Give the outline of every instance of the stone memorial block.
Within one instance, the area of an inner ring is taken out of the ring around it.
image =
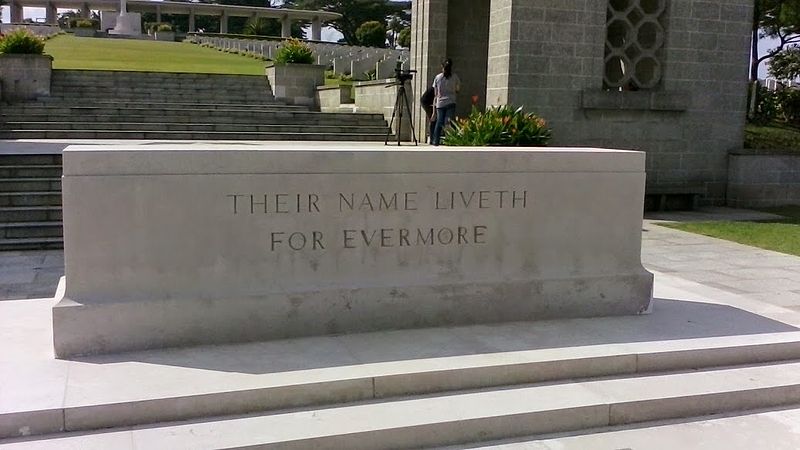
[[[333,144],[277,143],[260,145],[210,144],[105,147],[73,145],[64,151],[63,206],[64,211],[65,283],[53,312],[55,350],[58,356],[199,344],[219,343],[394,329],[576,317],[640,314],[650,310],[653,277],[641,266],[640,253],[645,156],[640,152],[592,149],[505,149],[501,148],[397,149],[371,144]]]

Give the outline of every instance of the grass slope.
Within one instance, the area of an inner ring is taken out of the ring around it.
[[[736,242],[769,250],[800,256],[800,206],[788,206],[779,208],[770,209],[765,211],[776,214],[783,215],[785,219],[776,221],[764,222],[706,222],[671,224],[664,224],[664,226],[681,230]]]
[[[149,40],[112,39],[94,38],[81,38],[70,35],[62,35],[46,41],[45,53],[54,57],[53,65],[54,69],[73,69],[202,73],[264,75],[264,62],[243,56],[230,54],[192,44],[173,42],[161,42]]]
[[[790,153],[788,154],[800,153],[800,129],[781,124],[777,124],[766,126],[761,126],[748,124],[745,129],[745,137],[744,148],[753,150],[757,153]]]

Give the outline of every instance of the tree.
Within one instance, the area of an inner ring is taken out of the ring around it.
[[[775,55],[770,62],[770,67],[769,71],[772,76],[780,80],[793,80],[800,77],[800,46],[792,46]]]
[[[758,68],[762,62],[772,59],[786,49],[791,48],[800,42],[800,0],[755,0],[751,44],[751,60],[750,75],[751,81],[756,81],[758,77]],[[763,56],[758,56],[758,43],[760,39],[766,37],[778,39],[778,46],[770,50]]]
[[[410,1],[397,2],[386,0],[296,0],[296,6],[301,9],[320,10],[341,13],[343,18],[331,22],[330,26],[342,33],[345,42],[352,45],[358,44],[356,33],[357,28],[366,22],[375,21],[385,24],[388,17],[398,15],[401,21],[410,21]]]
[[[411,46],[411,28],[405,28],[400,31],[398,37],[397,42],[400,47],[407,48]]]
[[[359,45],[374,47],[385,47],[386,35],[386,28],[381,22],[375,21],[370,21],[364,23],[356,29],[356,37]]]
[[[389,32],[387,34],[390,47],[396,47],[397,45],[398,35],[402,30],[404,28],[399,15],[394,15],[389,20],[387,28]]]

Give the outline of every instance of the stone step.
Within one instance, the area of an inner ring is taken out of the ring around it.
[[[113,99],[118,102],[145,103],[169,102],[173,103],[196,104],[209,104],[282,105],[271,94],[252,90],[238,94],[229,93],[222,95],[210,95],[206,92],[190,91],[147,91],[128,93],[124,93],[113,91],[98,91],[74,91],[45,99],[36,99],[43,103],[86,104],[86,99]]]
[[[221,132],[282,133],[386,133],[387,129],[386,125],[377,122],[370,125],[329,125],[307,124],[240,124],[189,123],[125,122],[54,122],[6,122],[2,127],[11,130],[88,130],[161,131]],[[61,175],[60,166],[52,170],[52,174]],[[29,169],[21,173],[45,173],[38,172],[34,169]],[[0,165],[0,174],[5,173]]]
[[[6,239],[47,238],[59,238],[63,236],[63,228],[61,222],[9,222],[7,223],[0,223],[0,239]]]
[[[752,411],[654,423],[650,427],[637,424],[619,427],[541,436],[534,436],[481,443],[467,448],[474,450],[630,450],[636,449],[659,450],[733,450],[778,449],[795,450],[800,448],[800,433],[786,426],[800,423],[800,407],[783,407],[772,410]],[[464,446],[446,446],[436,450],[463,450]]]
[[[100,100],[92,102],[92,106],[108,106],[129,108],[130,107],[148,107],[152,108],[171,107],[186,107],[206,109],[229,109],[246,108],[267,109],[280,108],[284,110],[309,110],[307,106],[291,105],[287,105],[277,101],[268,99],[241,103],[227,102],[206,102],[205,99],[198,99],[195,101],[188,101],[178,98],[174,101],[169,102],[165,101],[144,101],[138,97],[132,97],[129,99],[118,98],[113,101]],[[61,98],[50,98],[50,99],[33,103],[16,104],[16,108],[33,106],[56,107],[63,108],[75,106],[75,102]],[[13,110],[14,107],[8,108]]]
[[[19,177],[23,178],[44,177],[57,177],[62,175],[62,165],[51,165],[37,164],[31,165],[27,164],[11,165],[3,165],[4,160],[0,159],[0,178]]]
[[[0,207],[19,206],[61,206],[62,200],[60,192],[46,191],[40,192],[0,192]]]
[[[0,192],[19,192],[42,191],[60,191],[61,187],[61,177],[35,177],[33,178],[0,178]]]
[[[56,114],[84,115],[111,114],[144,114],[160,116],[188,115],[201,116],[206,114],[223,115],[244,115],[249,112],[253,114],[268,113],[299,113],[308,112],[308,108],[302,107],[287,107],[279,105],[265,105],[242,107],[235,106],[229,107],[220,106],[200,107],[189,107],[184,104],[165,103],[159,106],[149,106],[140,102],[130,106],[110,104],[106,105],[78,106],[44,105],[21,105],[3,108],[3,115]]]
[[[54,439],[60,445],[70,448],[112,448],[115,439],[126,440],[136,448],[254,448],[377,449],[412,448],[467,444],[490,440],[645,423],[662,420],[695,417],[800,404],[800,363],[783,363],[751,367],[743,367],[620,378],[576,381],[420,397],[400,398],[343,406],[237,417],[219,417],[193,422],[174,423],[128,430],[111,429],[92,433],[43,436],[41,440]],[[85,420],[91,420],[86,409],[75,414]],[[154,404],[139,411],[158,409]],[[96,409],[92,415],[99,416],[102,412]]]
[[[63,238],[57,237],[43,237],[41,238],[30,238],[8,239],[0,239],[0,251],[41,250],[46,250],[63,249]],[[2,444],[0,441],[0,448],[2,448]]]
[[[34,115],[42,116],[53,115],[68,115],[75,119],[77,115],[86,118],[91,118],[95,116],[111,115],[165,117],[256,117],[260,119],[279,118],[290,118],[300,120],[305,120],[319,118],[330,118],[338,121],[359,119],[366,120],[385,120],[383,114],[367,113],[327,113],[288,108],[289,109],[273,108],[215,108],[211,109],[176,107],[164,107],[158,108],[138,107],[122,108],[95,106],[50,107],[37,106],[35,107],[11,108],[0,110],[0,116],[5,121],[11,120],[11,117]]]
[[[44,153],[30,154],[0,154],[0,165],[5,166],[25,165],[36,166],[44,165],[45,166],[61,166],[62,162],[61,152],[49,154]]]
[[[176,123],[189,124],[193,123],[208,124],[274,125],[335,126],[353,126],[357,127],[380,126],[386,126],[386,122],[382,116],[376,117],[361,115],[332,115],[320,116],[311,114],[297,115],[290,113],[278,113],[276,114],[228,115],[220,115],[216,116],[196,114],[176,115],[171,116],[122,114],[118,115],[83,115],[79,116],[67,114],[44,114],[14,115],[0,114],[0,129],[8,128],[5,124],[15,122],[36,122],[69,123],[77,120],[90,123],[167,123]]]
[[[443,408],[455,397],[470,398],[469,390],[480,390],[481,401],[449,410],[449,415],[481,414],[493,408],[492,417],[512,414],[506,407],[538,409],[548,402],[568,402],[555,410],[543,412],[541,423],[549,423],[552,414],[608,413],[610,407],[620,418],[635,410],[646,420],[723,412],[729,408],[748,409],[800,401],[800,363],[786,362],[800,357],[800,332],[620,343],[553,348],[547,346],[563,340],[562,330],[572,330],[575,339],[609,338],[607,327],[628,323],[624,318],[592,319],[401,331],[244,344],[147,351],[116,355],[104,355],[54,363],[52,372],[36,365],[38,376],[57,384],[65,381],[56,374],[71,367],[71,384],[65,397],[62,387],[23,378],[10,385],[20,400],[18,413],[10,404],[0,414],[0,437],[10,437],[26,426],[32,435],[65,431],[84,431],[208,417],[283,410],[300,407],[331,410],[333,405],[362,401],[381,402],[389,407],[373,415],[403,420],[405,404],[418,402],[419,410]],[[33,411],[23,399],[43,390],[63,393]],[[475,349],[476,338],[493,351]],[[411,396],[434,396],[421,402]],[[763,368],[746,366],[767,363]],[[599,391],[605,397],[597,403]],[[512,401],[518,395],[526,401]],[[700,314],[697,323],[707,320]],[[527,428],[521,435],[533,433]]]
[[[52,221],[60,224],[62,219],[62,210],[61,206],[26,206],[24,207],[17,206],[13,207],[0,207],[0,223],[27,222],[39,222]]]
[[[0,138],[5,139],[126,139],[149,140],[249,140],[272,141],[276,140],[285,141],[383,141],[386,137],[385,132],[321,133],[310,132],[286,133],[252,132],[202,132],[180,131],[82,130],[59,130],[55,129],[19,130],[0,130]],[[47,187],[42,180],[25,179],[25,182],[8,183],[4,184],[4,180],[0,178],[0,192],[7,191],[11,189],[18,191],[25,190],[46,190],[54,187]]]

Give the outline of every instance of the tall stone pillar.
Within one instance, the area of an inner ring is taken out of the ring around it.
[[[283,38],[287,38],[291,37],[291,21],[288,15],[284,15],[281,19],[281,35]]]
[[[504,105],[510,103],[509,92],[510,77],[512,70],[511,64],[512,40],[516,38],[512,33],[512,11],[514,4],[514,0],[491,0],[490,28],[488,66],[491,68],[487,76],[487,105]]]
[[[190,9],[188,23],[189,32],[196,32],[195,15],[194,9]]]
[[[86,19],[90,18],[91,12],[90,8],[88,3],[83,3],[80,9],[80,17]]]
[[[410,68],[418,71],[414,79],[410,98],[413,102],[412,108],[415,130],[420,141],[424,140],[426,129],[428,125],[425,112],[421,109],[419,98],[422,94],[432,83],[434,77],[440,72],[442,59],[446,56],[447,44],[448,0],[417,0],[412,3],[411,50],[411,61]]]
[[[22,4],[18,2],[12,2],[10,5],[10,23],[22,23],[24,19],[24,12]]]
[[[220,33],[223,34],[227,34],[228,32],[228,17],[227,13],[223,10],[221,15],[220,18]]]
[[[320,41],[321,39],[321,21],[319,17],[315,17],[312,21],[311,28],[311,39],[316,41]]]
[[[52,3],[48,2],[46,6],[46,23],[51,24],[58,24],[58,17],[57,10],[56,6]]]
[[[156,5],[156,22],[161,23],[162,20],[161,9],[160,5]]]

